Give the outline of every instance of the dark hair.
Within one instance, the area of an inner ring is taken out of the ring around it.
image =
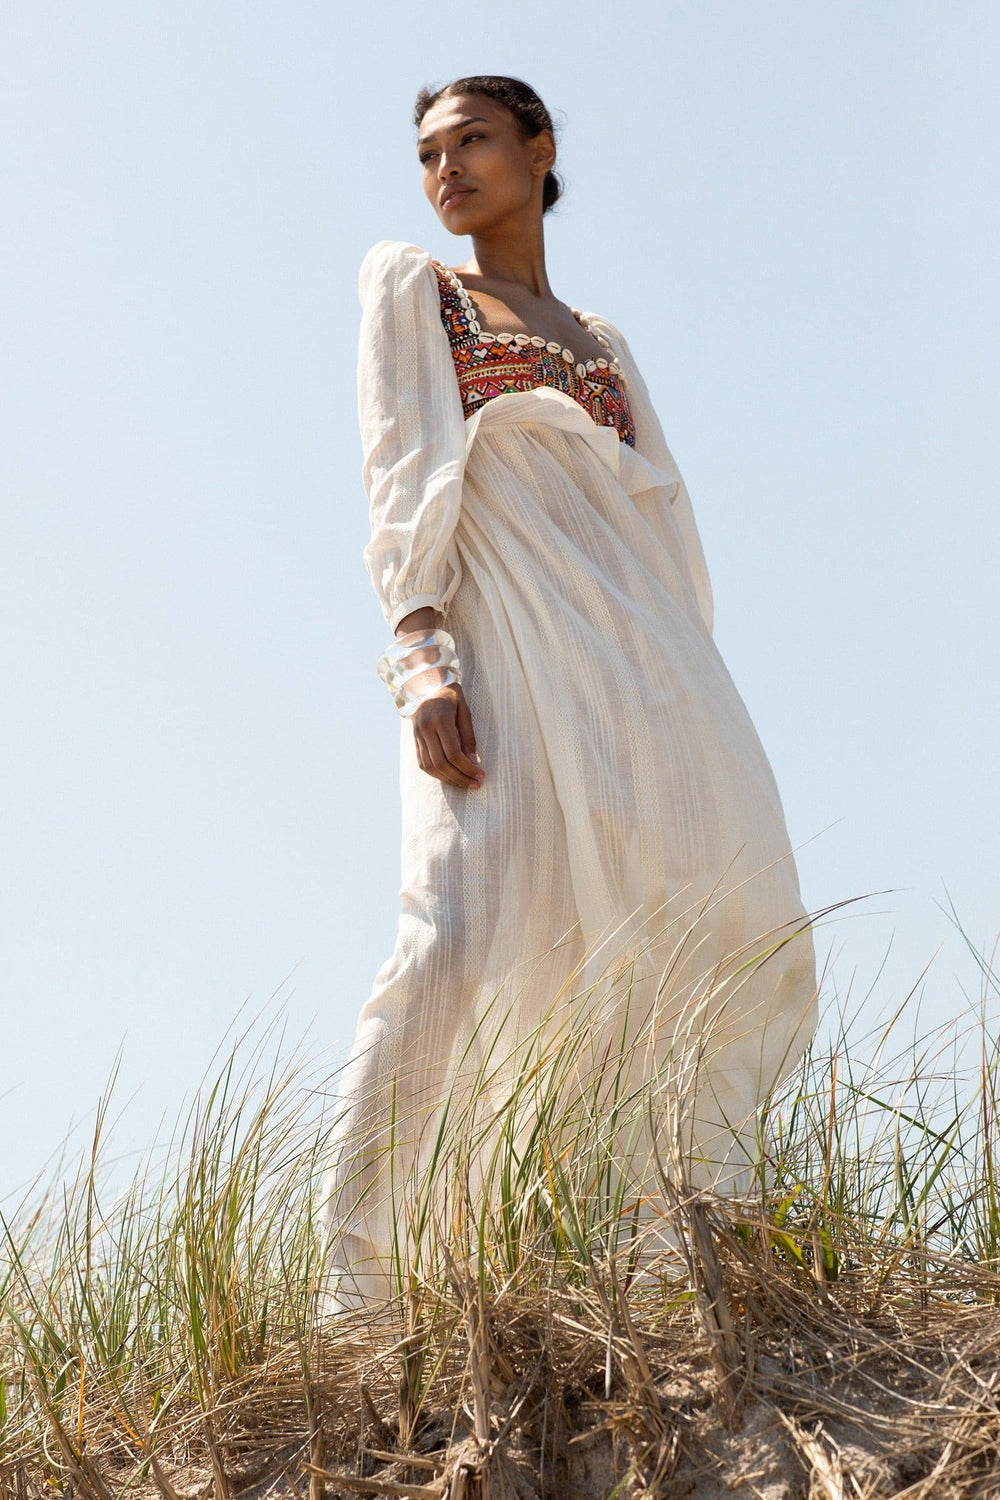
[[[416,98],[413,122],[418,129],[426,112],[441,99],[468,93],[478,93],[488,96],[506,107],[514,117],[524,138],[533,138],[545,129],[556,131],[550,113],[536,92],[524,80],[500,75],[476,75],[457,79],[437,89],[422,88]],[[543,213],[551,209],[563,193],[563,181],[558,173],[550,169],[543,180]]]

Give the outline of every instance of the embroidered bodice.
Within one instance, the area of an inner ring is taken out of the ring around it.
[[[607,341],[583,323],[581,315],[573,308],[574,316],[591,336],[608,348],[608,357],[578,361],[570,349],[535,335],[482,331],[472,300],[456,274],[441,262],[431,259],[438,281],[442,322],[448,334],[464,412],[468,416],[496,395],[530,390],[541,385],[557,388],[581,403],[596,424],[616,427],[620,440],[635,447],[635,431],[622,372]]]

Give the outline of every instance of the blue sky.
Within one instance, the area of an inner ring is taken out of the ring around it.
[[[387,635],[360,556],[368,535],[354,397],[358,263],[377,238],[411,239],[457,265],[469,248],[443,231],[421,193],[409,114],[417,87],[474,71],[512,72],[531,81],[558,117],[566,198],[547,226],[549,280],[564,301],[609,315],[630,337],[695,505],[716,593],[718,642],[776,769],[809,907],[874,894],[818,934],[837,989],[886,1009],[923,978],[927,1019],[946,1020],[978,992],[977,970],[944,910],[950,896],[973,942],[988,950],[1000,935],[997,647],[998,177],[1000,13],[993,4],[637,4],[607,12],[522,3],[493,7],[233,3],[13,0],[0,23],[0,131],[7,228],[0,247],[5,376],[2,408],[4,662],[2,960],[5,1022],[0,1101],[0,1197],[17,1195],[73,1127],[80,1142],[120,1046],[121,1150],[141,1148],[174,1113],[242,1006],[285,1005],[289,1028],[340,1057],[395,929],[398,876],[398,718],[373,667]]]

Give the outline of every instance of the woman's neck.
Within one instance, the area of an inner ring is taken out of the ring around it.
[[[473,235],[473,253],[463,270],[466,275],[477,276],[500,283],[512,283],[522,286],[534,296],[540,298],[552,295],[546,271],[543,234],[540,223],[531,231],[519,226],[514,233],[508,225],[494,235]]]

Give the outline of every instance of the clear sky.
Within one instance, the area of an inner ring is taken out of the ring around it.
[[[881,891],[817,935],[838,989],[886,1007],[923,980],[928,1018],[946,1019],[978,988],[976,969],[942,908],[950,896],[972,940],[987,949],[998,939],[998,318],[1000,9],[990,0],[816,4],[710,0],[611,7],[340,4],[330,0],[7,0],[0,27],[3,564],[2,911],[3,1071],[0,1081],[0,1198],[33,1177],[72,1126],[84,1131],[121,1045],[122,1150],[147,1144],[193,1086],[241,1004],[285,1003],[290,1027],[340,1057],[395,930],[399,856],[398,717],[374,669],[388,634],[361,560],[369,529],[354,401],[358,263],[377,238],[411,239],[456,265],[469,249],[441,228],[421,192],[410,116],[417,87],[484,70],[526,77],[558,116],[566,199],[546,222],[550,282],[564,301],[611,317],[629,336],[696,508],[717,598],[717,641],[772,758],[810,907]]]

